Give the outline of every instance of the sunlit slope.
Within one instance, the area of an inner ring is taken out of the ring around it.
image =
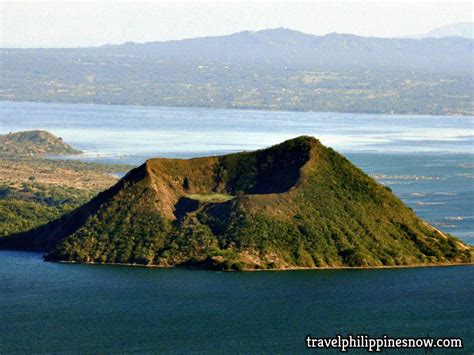
[[[56,155],[79,154],[82,152],[74,149],[63,141],[62,138],[54,136],[54,135],[46,131],[36,130],[26,131],[10,133],[5,135],[0,135],[0,156],[3,155],[24,156],[41,155]]]
[[[315,138],[303,136],[263,150],[212,157],[185,160],[175,159],[152,159],[132,171],[114,186],[72,213],[30,232],[11,236],[0,241],[2,248],[29,249],[47,251],[47,260],[81,262],[126,263],[167,266],[183,265],[219,269],[253,269],[315,267],[366,267],[431,264],[470,263],[472,259],[472,249],[453,237],[440,232],[420,219],[387,188],[383,187],[332,149],[325,147]]]

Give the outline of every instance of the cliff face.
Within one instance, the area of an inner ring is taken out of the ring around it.
[[[5,135],[0,135],[0,154],[7,155],[55,155],[80,154],[81,152],[72,148],[69,144],[64,143],[62,139],[48,132],[39,130],[35,130],[31,131],[27,131],[10,133]]]
[[[421,220],[385,187],[381,186],[339,154],[310,137],[299,137],[270,148],[253,152],[186,160],[172,159],[152,159],[132,171],[112,188],[100,194],[84,206],[61,218],[35,230],[1,239],[0,247],[46,251],[46,260],[62,261],[117,263],[131,263],[166,266],[186,265],[222,269],[265,269],[272,268],[407,265],[449,263],[471,263],[472,249],[453,237],[440,232]]]

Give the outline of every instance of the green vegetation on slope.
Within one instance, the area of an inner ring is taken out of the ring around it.
[[[65,213],[72,211],[85,203],[101,191],[108,188],[117,182],[117,178],[111,174],[130,170],[132,166],[122,165],[112,165],[89,163],[83,163],[78,161],[52,160],[35,157],[13,156],[0,158],[0,238],[13,233],[24,232],[56,219]]]
[[[20,190],[10,187],[4,186],[0,186],[0,237],[14,233],[23,232],[39,226],[58,218],[62,215],[71,211],[77,208],[88,201],[94,196],[93,192],[86,190],[80,190],[69,187],[61,187],[32,183],[23,183]]]
[[[472,249],[451,236],[443,234],[422,221],[386,188],[380,185],[330,148],[326,148],[313,138],[301,137],[270,148],[254,152],[188,160],[166,159],[154,159],[133,170],[117,184],[78,209],[47,225],[30,232],[8,237],[0,241],[2,247],[44,250],[48,252],[47,260],[86,262],[132,263],[150,265],[171,266],[182,265],[222,269],[269,269],[273,268],[363,266],[367,267],[472,262]],[[235,195],[233,199],[216,201],[203,198],[193,199],[188,196],[212,196]]]

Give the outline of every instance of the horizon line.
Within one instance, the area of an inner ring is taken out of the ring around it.
[[[343,32],[331,32],[320,35],[301,31],[282,26],[282,27],[266,28],[258,30],[244,30],[236,32],[232,32],[227,34],[202,36],[189,37],[178,39],[163,40],[139,42],[133,41],[127,41],[119,43],[108,43],[97,45],[65,46],[43,46],[39,47],[33,46],[12,46],[0,44],[0,50],[36,49],[76,49],[97,48],[119,46],[130,44],[143,45],[155,43],[166,43],[186,41],[209,38],[209,39],[214,38],[228,37],[240,34],[249,33],[257,34],[261,32],[282,30],[290,32],[297,33],[308,36],[319,37],[319,38],[333,35],[352,36],[360,38],[387,39],[414,40],[437,39],[454,38],[460,38],[468,40],[472,40],[474,39],[460,36],[432,37],[417,38],[421,35],[399,36],[366,36]]]

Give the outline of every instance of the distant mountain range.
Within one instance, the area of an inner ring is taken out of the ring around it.
[[[322,37],[282,28],[254,32],[246,31],[230,35],[162,42],[130,43],[90,48],[62,49],[0,49],[2,68],[0,72],[0,100],[171,106],[187,106],[316,111],[399,113],[414,114],[473,114],[472,93],[473,40],[459,37],[415,39],[399,38],[372,38],[333,33]]]
[[[129,55],[160,58],[164,60],[183,61],[198,63],[221,62],[235,65],[244,64],[257,64],[313,68],[356,68],[415,69],[441,71],[449,71],[468,70],[472,59],[473,42],[464,38],[449,38],[417,40],[413,39],[381,38],[364,37],[348,34],[332,33],[321,37],[283,28],[255,31],[246,31],[224,36],[195,38],[176,41],[137,43],[130,42],[120,45],[111,45],[89,50],[105,55]]]
[[[463,22],[461,23],[451,24],[434,29],[426,33],[419,35],[415,36],[411,36],[411,38],[419,38],[417,39],[426,38],[440,38],[456,36],[457,37],[461,37],[469,39],[474,39],[474,22]]]

